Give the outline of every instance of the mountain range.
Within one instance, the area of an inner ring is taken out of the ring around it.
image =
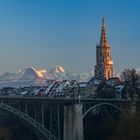
[[[62,66],[58,66],[58,65],[53,68],[49,70],[48,71],[44,69],[38,70],[33,67],[29,67],[19,71],[16,73],[10,73],[6,72],[6,73],[0,76],[0,88],[5,87],[15,87],[35,85],[44,85],[48,79],[57,80],[71,80],[84,81],[88,81],[91,77],[90,78],[90,74],[86,73],[82,74],[72,74],[64,69]]]

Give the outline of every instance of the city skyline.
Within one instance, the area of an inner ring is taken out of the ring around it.
[[[101,32],[101,24],[102,16],[104,16],[106,21],[106,25],[107,37],[108,38],[115,69],[117,72],[124,68],[139,68],[139,63],[138,61],[140,57],[139,54],[140,50],[139,43],[139,25],[140,21],[139,16],[139,6],[140,2],[136,0],[132,2],[131,0],[120,0],[113,2],[110,0],[103,1],[103,0],[96,1],[94,0],[72,0],[64,1],[50,0],[46,1],[42,0],[41,1],[37,0],[26,0],[22,1],[14,0],[11,2],[10,0],[0,1],[0,8],[1,10],[0,15],[1,19],[0,26],[0,49],[1,47],[0,56],[0,74],[3,74],[5,72],[14,72],[20,69],[27,67],[32,66],[36,68],[49,69],[57,65],[63,66],[67,70],[73,73],[79,73],[88,72],[92,69],[94,70],[96,59],[96,46],[99,41]]]

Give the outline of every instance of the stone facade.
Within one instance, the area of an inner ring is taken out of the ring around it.
[[[113,62],[111,58],[110,49],[108,41],[106,36],[105,23],[104,18],[102,18],[102,24],[101,37],[99,45],[96,46],[96,61],[95,72],[95,76],[100,79],[104,79],[104,78],[108,79],[112,77],[113,77]]]

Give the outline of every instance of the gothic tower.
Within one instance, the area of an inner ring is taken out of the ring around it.
[[[96,50],[96,59],[95,74],[96,77],[101,79],[105,78],[107,79],[113,77],[113,61],[111,59],[110,49],[106,34],[105,25],[105,21],[103,17],[102,20],[102,25],[101,36],[100,40],[99,45],[97,43]]]

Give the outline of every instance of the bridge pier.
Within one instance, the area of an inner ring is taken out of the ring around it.
[[[25,106],[25,112],[28,116],[28,106],[26,101]]]
[[[44,105],[42,101],[41,108],[41,118],[42,124],[44,127]]]
[[[83,105],[81,104],[74,104],[72,105],[66,105],[64,108],[64,132],[63,139],[66,140],[81,140],[85,139],[83,137],[83,126],[82,111]]]
[[[35,102],[34,111],[34,119],[36,120],[37,119],[37,115],[36,106],[37,106]]]

